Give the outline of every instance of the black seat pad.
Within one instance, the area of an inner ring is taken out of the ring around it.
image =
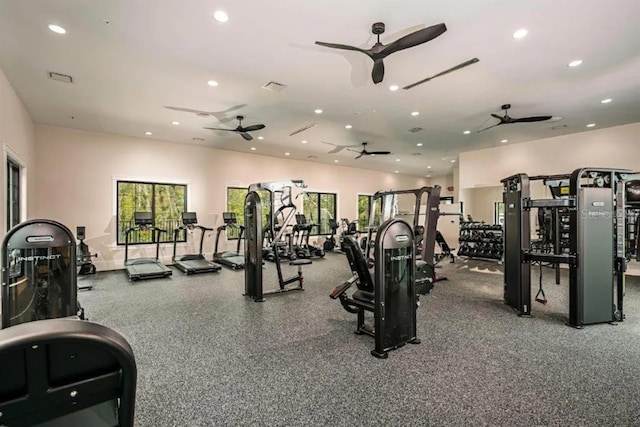
[[[357,285],[359,290],[369,293],[374,293],[374,285],[367,263],[363,254],[359,248],[356,239],[351,236],[345,236],[343,242],[348,261],[352,270],[358,275]]]
[[[352,297],[353,299],[372,304],[376,303],[375,302],[375,297],[374,293],[361,290],[358,290],[353,293]]]

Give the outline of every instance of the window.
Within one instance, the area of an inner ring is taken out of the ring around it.
[[[240,226],[244,226],[244,204],[248,189],[240,187],[227,187],[227,212],[232,212],[236,214],[237,224]],[[227,229],[227,239],[237,239],[239,229],[235,228]]]
[[[329,225],[329,219],[336,218],[336,194],[332,193],[324,193],[306,192],[303,197],[303,211],[306,217],[307,222],[317,224],[316,231],[313,235],[331,235],[331,229]]]
[[[182,213],[186,210],[187,204],[186,195],[187,185],[124,181],[117,181],[117,244],[124,244],[126,230],[134,225],[134,212],[152,212],[155,226],[168,232],[159,234],[160,242],[173,242],[174,230],[182,224]],[[130,244],[152,243],[152,233],[147,230],[130,233]],[[186,237],[183,232],[178,241],[185,241]]]
[[[20,166],[15,162],[9,158],[7,160],[7,230],[8,230],[20,223],[21,219],[20,204]]]
[[[370,223],[369,219],[373,197],[369,195],[358,195],[358,216],[357,221],[358,227],[358,231],[364,232],[367,231]],[[374,218],[374,225],[380,225],[381,209],[381,205],[380,200],[376,204],[376,212]]]
[[[495,202],[494,205],[494,224],[504,225],[505,211],[505,207],[504,202]]]

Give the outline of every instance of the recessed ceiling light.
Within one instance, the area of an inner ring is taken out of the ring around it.
[[[176,121],[172,121],[171,123],[172,125],[176,125],[176,126],[180,124],[180,122]]]
[[[430,178],[432,176],[430,175],[426,175],[427,178]]]
[[[322,114],[323,112],[323,110],[321,109],[317,109],[313,111],[317,114]]]
[[[265,138],[263,136],[259,136],[257,137],[259,140],[263,140]]]
[[[256,147],[251,147],[252,152],[253,151],[256,151]]]
[[[334,163],[338,163],[340,161],[336,159],[335,161],[334,159]]]
[[[395,161],[398,162],[401,160],[398,158],[396,158]]]
[[[283,153],[286,155],[284,156],[288,156],[291,154],[288,152]]]
[[[48,27],[51,31],[60,34],[64,34],[66,33],[66,29],[58,25],[53,24],[49,24]]]
[[[418,116],[420,113],[417,111],[415,111],[410,114],[413,116]]]
[[[591,128],[591,127],[595,127],[596,125],[595,123],[591,123],[587,125],[586,126],[586,127]]]
[[[209,80],[207,83],[209,86],[214,87],[218,86],[218,82],[214,80]]]
[[[528,33],[528,30],[527,30],[523,28],[518,30],[513,33],[513,38],[516,39],[521,39],[525,37]]]
[[[399,173],[399,171],[397,170],[395,170],[394,173]]]
[[[423,146],[423,143],[417,143],[416,145],[419,147]]]
[[[344,126],[346,127],[344,128],[348,129],[352,129],[352,125],[348,125],[350,124]]]
[[[507,139],[503,139],[499,142],[503,143],[507,143],[509,141]]]
[[[389,85],[389,90],[392,91],[396,91],[400,88],[399,87],[398,85],[391,85],[390,87]]]
[[[452,163],[455,163],[456,161],[457,160],[453,159],[449,161]]]
[[[466,130],[462,133],[467,135],[471,133],[471,131],[470,130]]]
[[[308,141],[306,140],[302,140],[301,143],[303,144],[307,144]]]
[[[153,134],[152,133],[151,131],[145,131],[144,134],[149,136]]]
[[[213,16],[215,20],[222,23],[227,22],[229,18],[227,14],[223,11],[219,10],[217,11],[215,11]]]
[[[427,166],[427,169],[431,169],[433,167],[431,166]]]
[[[372,157],[375,157],[377,155],[375,154],[371,154]]]
[[[579,60],[574,60],[569,63],[568,64],[569,67],[576,67],[582,64],[583,61],[578,59]]]
[[[611,102],[613,100],[610,98],[606,98],[608,99],[604,99],[600,101],[602,104],[606,104]]]

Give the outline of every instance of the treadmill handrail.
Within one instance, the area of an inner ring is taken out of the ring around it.
[[[173,259],[175,260],[177,253],[177,241],[178,235],[180,231],[185,230],[196,228],[201,229],[201,235],[199,249],[199,255],[203,255],[203,244],[205,233],[208,231],[213,231],[213,228],[208,227],[197,224],[184,224],[174,229],[173,254]],[[186,235],[185,238],[186,241]]]
[[[128,228],[125,232],[125,256],[124,261],[126,265],[128,258],[129,237],[132,231],[138,231],[142,229],[149,229],[152,233],[152,243],[156,243],[156,260],[159,261],[159,250],[160,244],[159,237],[159,233],[167,233],[167,229],[162,229],[151,225],[143,226],[137,225]]]

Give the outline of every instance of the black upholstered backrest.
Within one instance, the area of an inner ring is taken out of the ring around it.
[[[358,289],[368,292],[374,292],[374,284],[364,255],[358,246],[357,240],[351,236],[344,236],[344,242],[343,244],[349,264],[353,272],[357,275],[359,279],[357,283]]]
[[[124,338],[109,328],[85,321],[65,319],[50,319],[21,324],[0,331],[0,425],[18,426],[31,425],[99,426],[104,425],[133,426],[137,371],[132,349]],[[105,413],[114,419],[107,424]]]

